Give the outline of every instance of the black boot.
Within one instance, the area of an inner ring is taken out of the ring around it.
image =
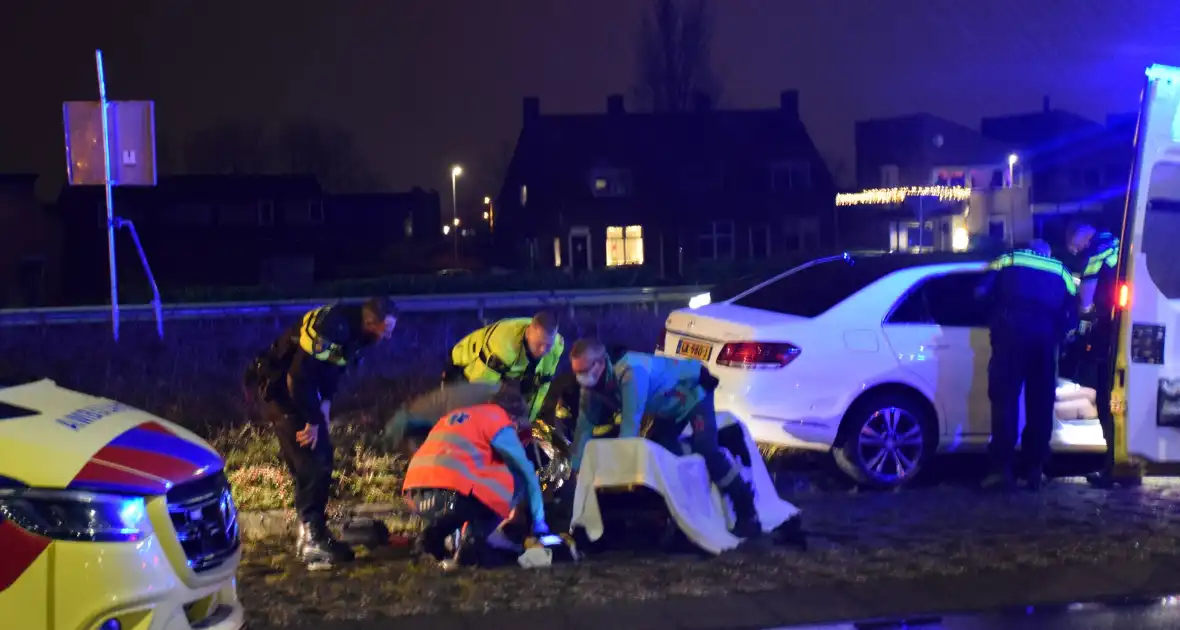
[[[739,538],[747,539],[759,536],[763,533],[762,526],[755,507],[754,495],[750,486],[741,479],[737,479],[729,485],[726,492],[733,505],[735,516],[735,524],[730,533]]]
[[[315,570],[328,569],[339,563],[352,561],[355,557],[351,548],[347,545],[336,540],[332,535],[325,522],[320,520],[301,523],[298,536],[297,553],[300,560],[308,565],[309,569]]]

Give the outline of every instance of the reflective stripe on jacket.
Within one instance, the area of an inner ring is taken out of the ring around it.
[[[1093,252],[1088,258],[1082,274],[1082,280],[1096,278],[1104,268],[1113,269],[1117,267],[1119,251],[1119,240],[1108,233],[1102,233],[1096,237],[1094,247],[1091,248]]]
[[[499,406],[487,404],[458,409],[439,421],[410,461],[403,485],[403,491],[418,489],[434,489],[453,490],[463,495],[471,495],[503,518],[507,518],[511,510],[515,484],[511,471],[493,450],[492,439],[502,430],[514,426],[506,412]]]
[[[991,262],[990,267],[992,272],[985,285],[994,304],[993,325],[1026,327],[1038,324],[1057,328],[1062,335],[1072,326],[1076,308],[1077,283],[1064,264],[1054,258],[1043,256],[1029,250],[1017,250],[1001,256]]]
[[[471,333],[462,339],[451,350],[451,360],[454,365],[463,368],[464,377],[470,382],[498,382],[502,379],[522,380],[528,376],[529,361],[525,331],[531,322],[531,318],[511,318],[499,321]],[[564,339],[558,333],[548,353],[536,360],[530,383],[522,383],[522,392],[530,399],[530,420],[535,419],[540,411],[564,350]]]
[[[300,348],[317,360],[324,361],[342,367],[347,365],[347,360],[343,346],[332,340],[322,336],[318,329],[323,323],[333,307],[329,305],[312,310],[304,316],[300,327],[299,344]]]

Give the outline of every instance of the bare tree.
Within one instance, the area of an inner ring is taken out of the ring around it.
[[[184,169],[191,173],[214,174],[314,174],[325,189],[335,192],[370,190],[374,187],[376,179],[360,158],[350,135],[341,130],[308,119],[268,126],[256,121],[236,121],[220,123],[195,135],[186,145],[184,153]]]
[[[360,157],[351,135],[341,129],[325,125],[314,121],[304,120],[281,125],[276,136],[276,156],[280,160],[278,167],[282,172],[315,174],[325,189],[335,192],[350,192],[373,189],[376,179]]]
[[[219,123],[192,136],[184,146],[183,161],[185,170],[191,173],[208,174],[260,174],[268,171],[270,159],[270,141],[265,126],[257,121],[228,121]]]
[[[720,94],[720,84],[712,67],[711,53],[712,35],[712,21],[707,0],[652,0],[651,12],[644,20],[640,30],[637,96],[655,112],[685,111],[690,108],[696,94],[703,94],[716,101]]]

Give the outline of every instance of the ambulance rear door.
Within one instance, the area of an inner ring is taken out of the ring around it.
[[[1123,226],[1118,295],[1119,336],[1116,357],[1113,403],[1128,456],[1158,463],[1180,462],[1180,68],[1155,65],[1149,69],[1136,137],[1136,156]]]

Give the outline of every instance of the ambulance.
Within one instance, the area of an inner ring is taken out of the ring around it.
[[[243,627],[243,610],[236,593],[236,572],[241,554],[236,510],[223,469],[223,461],[211,447],[189,431],[127,405],[61,388],[51,380],[0,376],[0,628],[16,630],[238,630]]]
[[[1115,453],[1117,476],[1132,480],[1143,473],[1144,467],[1180,463],[1180,254],[1176,253],[1180,238],[1180,68],[1156,65],[1148,69],[1136,134],[1136,155],[1123,222],[1117,288],[1117,351],[1113,356],[1112,409],[1116,426]]]

